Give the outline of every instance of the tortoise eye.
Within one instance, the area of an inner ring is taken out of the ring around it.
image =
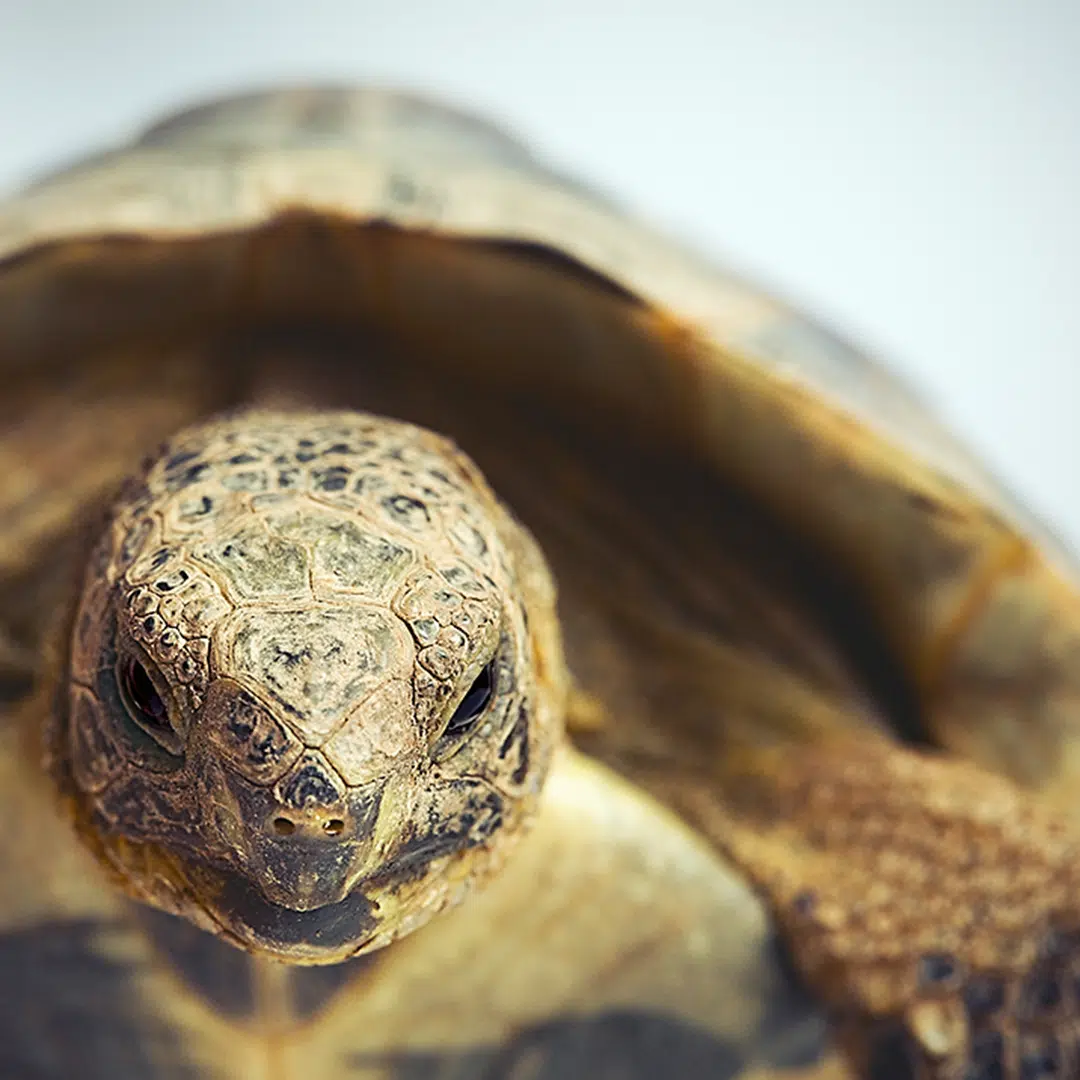
[[[119,673],[120,688],[124,704],[132,718],[138,725],[160,741],[174,742],[175,734],[169,721],[167,707],[145,667],[133,657],[126,657],[121,661]]]
[[[493,663],[489,663],[482,670],[455,710],[444,733],[444,737],[458,735],[467,730],[486,709],[491,699],[493,690]]]

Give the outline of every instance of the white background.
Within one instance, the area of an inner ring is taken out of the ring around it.
[[[619,196],[627,205],[789,296],[911,375],[1019,493],[1080,545],[1080,421],[1080,2],[1076,0],[665,0],[389,0],[250,2],[243,0],[0,0],[0,189],[10,189],[42,169],[129,134],[156,114],[185,101],[289,77],[384,79],[444,93],[488,111],[524,133],[556,163]]]

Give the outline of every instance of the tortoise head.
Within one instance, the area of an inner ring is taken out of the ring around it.
[[[500,506],[472,464],[447,441],[407,424],[354,413],[289,414],[248,411],[189,430],[173,439],[122,494],[88,568],[72,633],[66,715],[51,750],[72,797],[78,829],[131,895],[192,920],[242,946],[301,963],[333,962],[380,946],[421,925],[497,868],[533,810],[562,719],[562,672],[549,579],[528,538]]]

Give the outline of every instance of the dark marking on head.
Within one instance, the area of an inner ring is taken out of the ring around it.
[[[449,566],[440,570],[440,574],[448,584],[466,593],[473,592],[483,595],[483,587],[477,577],[462,566]]]
[[[283,787],[281,794],[282,800],[286,805],[298,810],[324,806],[332,806],[340,800],[341,796],[338,785],[328,772],[325,766],[315,759],[309,758],[303,761],[293,772]]]
[[[290,670],[310,660],[312,656],[311,650],[307,648],[291,651],[277,644],[275,648],[275,662],[283,666],[286,670]]]
[[[341,491],[346,487],[351,470],[343,466],[333,466],[325,469],[321,469],[313,471],[313,486],[316,491],[331,492]]]
[[[523,783],[528,773],[530,761],[530,741],[529,736],[530,714],[527,702],[522,701],[518,708],[517,717],[513,726],[507,734],[499,750],[499,757],[504,760],[513,749],[517,749],[518,761],[511,776],[515,784]]]
[[[198,457],[201,451],[190,450],[186,451],[180,451],[170,456],[164,463],[164,469],[167,474],[172,474],[176,472],[183,466],[195,461]]]
[[[154,582],[154,589],[159,592],[171,592],[181,587],[190,579],[190,575],[188,571],[182,568],[178,568],[169,574],[163,576]]]
[[[120,549],[120,563],[126,567],[140,550],[153,526],[151,519],[147,517],[140,517],[133,524],[123,539]]]
[[[248,470],[227,475],[222,478],[221,483],[225,489],[238,492],[265,492],[269,486],[269,481],[266,473],[260,471]]]
[[[206,475],[210,468],[206,462],[192,465],[180,472],[173,474],[166,474],[165,481],[166,490],[170,493],[174,493],[192,485],[196,483]]]
[[[417,528],[430,523],[430,516],[426,506],[423,502],[406,495],[399,494],[383,498],[382,506],[394,520],[411,528]]]
[[[375,880],[380,883],[388,881],[400,882],[414,879],[422,875],[433,860],[479,845],[495,833],[502,821],[503,799],[489,788],[467,781],[454,781],[449,786],[461,789],[471,788],[467,795],[463,789],[458,793],[457,801],[464,800],[464,808],[458,813],[445,818],[433,814],[427,831],[417,833],[404,840],[394,855],[377,875]]]
[[[193,805],[185,785],[171,782],[165,773],[157,775],[144,771],[130,775],[115,783],[100,796],[98,803],[111,824],[107,832],[123,833],[138,839],[160,841],[178,850],[201,847],[202,805]]]
[[[181,518],[185,520],[190,520],[194,518],[202,517],[212,512],[214,505],[213,501],[208,495],[203,495],[195,501],[182,504],[180,514]]]
[[[293,746],[283,726],[246,692],[242,692],[229,697],[226,706],[226,730],[237,750],[242,753],[244,761],[253,768],[262,770],[275,765],[288,755]]]

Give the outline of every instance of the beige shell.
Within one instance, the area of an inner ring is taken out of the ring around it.
[[[71,954],[109,958],[107,1002],[146,1075],[168,1075],[181,1061],[205,1076],[429,1076],[594,1075],[603,1061],[624,1076],[725,1075],[761,1067],[810,1066],[821,1046],[818,1007],[797,997],[771,949],[759,888],[858,1068],[909,1052],[930,1075],[945,1077],[996,1052],[1008,1076],[1041,1053],[1060,1054],[1057,1005],[1031,1021],[1024,994],[1072,970],[1077,878],[1074,830],[1080,712],[1080,603],[1073,558],[972,460],[897,379],[785,306],[706,265],[535,161],[523,147],[474,119],[416,99],[372,90],[310,90],[238,98],[173,118],[133,145],[47,179],[0,211],[0,367],[9,388],[0,412],[0,586],[10,681],[40,655],[46,616],[71,604],[80,530],[142,456],[175,430],[234,404],[366,408],[451,434],[536,535],[556,574],[569,666],[580,688],[569,715],[580,745],[650,792],[648,796],[573,756],[554,768],[534,835],[486,893],[336,983],[275,969],[215,979],[188,931],[126,915],[54,818],[50,793],[27,780],[8,783],[8,819],[37,821],[33,837],[3,839],[0,912],[31,963],[73,926],[86,927]],[[44,994],[26,996],[39,1031],[62,1022]],[[95,1076],[142,1075],[110,1049]],[[934,750],[934,761],[897,746],[896,732]],[[987,985],[980,1011],[953,1014]]]

